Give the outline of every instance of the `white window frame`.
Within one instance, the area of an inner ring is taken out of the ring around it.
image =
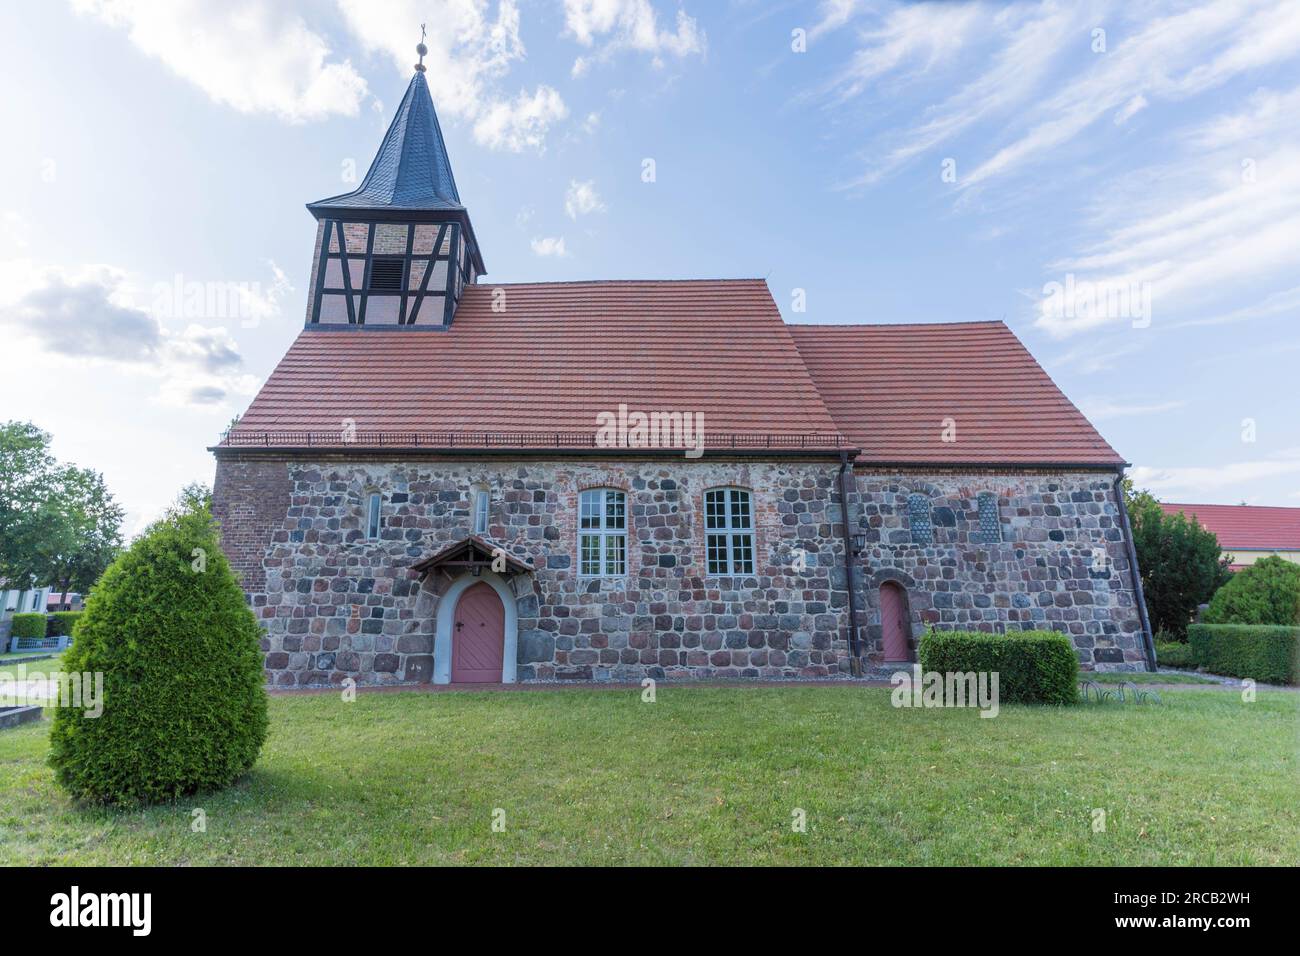
[[[577,556],[579,576],[585,578],[619,577],[627,575],[627,493],[617,488],[596,488],[582,490],[579,494]],[[596,549],[595,569],[583,558],[588,542],[593,542]],[[610,505],[616,501],[619,506],[616,516],[621,517],[621,524],[613,523]]]
[[[754,575],[755,547],[753,495],[749,489],[736,487],[708,488],[704,493],[705,559],[706,575],[717,577]],[[725,566],[724,570],[715,570],[710,557],[710,540],[719,537],[723,539]],[[721,496],[721,509],[710,505],[718,500],[716,496]],[[741,501],[744,505],[743,514],[737,506]],[[741,563],[747,560],[747,566]]]
[[[490,505],[490,493],[488,489],[476,486],[473,490],[473,534],[481,536],[485,536],[488,532]]]
[[[380,536],[382,525],[382,495],[377,492],[372,492],[367,499],[366,524],[367,540],[377,540]]]

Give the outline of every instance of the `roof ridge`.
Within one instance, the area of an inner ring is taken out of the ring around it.
[[[885,321],[873,322],[794,322],[786,321],[786,325],[792,328],[829,329],[842,328],[917,328],[944,327],[958,325],[977,325],[1009,327],[1004,320],[944,320],[932,322],[889,322]]]
[[[658,279],[597,279],[549,280],[477,283],[466,287],[467,291],[474,288],[485,289],[501,286],[542,286],[624,284],[695,284],[729,282],[760,283],[766,285],[766,279],[755,277],[720,277],[714,278]]]
[[[1239,503],[1221,504],[1206,502],[1195,503],[1191,502],[1158,502],[1164,507],[1206,507],[1221,508],[1254,509],[1285,510],[1300,512],[1300,506],[1245,504]]]

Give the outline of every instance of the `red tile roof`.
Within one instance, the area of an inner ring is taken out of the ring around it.
[[[594,436],[599,411],[617,412],[621,402],[634,412],[703,412],[706,436],[743,433],[820,437],[822,447],[842,440],[805,368],[763,280],[641,282],[637,281],[483,285],[468,287],[448,331],[306,330],[299,335],[232,432],[233,441],[251,441],[260,433],[309,430],[338,435],[344,420],[354,420],[357,432],[577,432]],[[492,311],[495,289],[504,289],[504,311]]]
[[[703,412],[707,448],[724,435],[774,436],[804,446],[861,448],[860,461],[929,464],[1037,464],[1118,465],[1123,461],[1061,392],[1003,323],[829,326],[785,325],[764,280],[575,282],[469,286],[448,331],[307,329],[300,334],[224,443],[298,445],[307,431],[315,444],[336,444],[346,421],[354,421],[358,445],[375,444],[366,434],[387,436],[382,444],[440,444],[436,433],[505,433],[532,436],[568,432],[589,443],[601,412],[617,412],[620,403],[637,412]],[[943,419],[956,419],[958,442],[941,442]],[[496,443],[516,447],[553,445],[552,440],[513,440]],[[492,311],[496,289],[504,289],[505,311]]]
[[[1003,322],[976,322],[951,324],[867,325],[790,325],[791,333],[828,409],[851,443],[862,450],[859,462],[979,464],[983,463],[1121,465],[1123,460],[1067,398]],[[943,442],[944,421],[950,418],[956,423],[956,442]]]
[[[1300,508],[1253,506],[1161,503],[1161,508],[1168,514],[1184,513],[1194,518],[1204,527],[1216,535],[1222,549],[1300,550]]]

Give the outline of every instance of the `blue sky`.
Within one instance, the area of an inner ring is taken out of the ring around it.
[[[754,2],[711,0],[341,0],[337,2],[76,0],[6,4],[0,15],[0,51],[10,82],[0,112],[7,143],[0,155],[0,343],[0,417],[30,419],[54,433],[59,456],[103,471],[137,528],[190,480],[212,480],[207,446],[248,402],[302,325],[314,223],[303,203],[348,190],[364,172],[410,76],[420,22],[429,23],[429,77],[463,199],[470,209],[491,280],[765,276],[787,320],[815,322],[1005,320],[1150,487],[1167,500],[1300,506],[1300,447],[1296,371],[1300,364],[1300,5],[1291,0],[1014,3]],[[792,311],[796,290],[805,290],[806,312]]]

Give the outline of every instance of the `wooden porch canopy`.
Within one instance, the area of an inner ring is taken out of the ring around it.
[[[412,566],[411,570],[417,572],[422,580],[435,570],[444,572],[449,578],[467,570],[477,577],[485,569],[491,570],[499,545],[495,545],[475,535],[470,535]],[[502,547],[500,557],[504,559],[504,569],[498,572],[507,579],[519,574],[531,574],[535,570],[533,566],[510,555]]]

